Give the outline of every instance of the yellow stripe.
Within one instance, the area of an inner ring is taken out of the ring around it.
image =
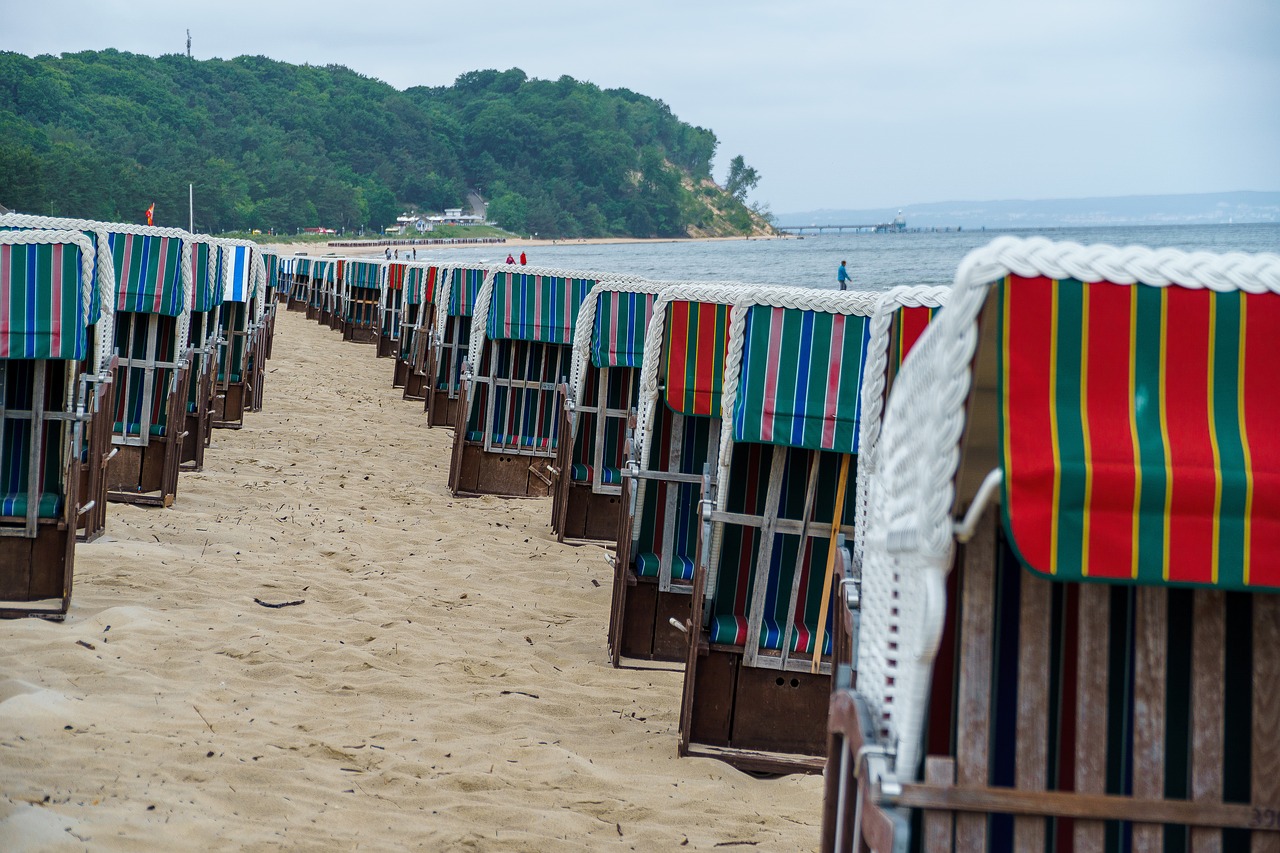
[[[1133,452],[1135,481],[1132,518],[1131,569],[1131,578],[1137,580],[1139,567],[1139,525],[1142,487],[1141,453],[1136,416],[1136,369],[1137,305],[1138,289],[1136,284],[1130,287],[1130,342],[1128,364],[1129,394],[1129,425]]]
[[[1092,460],[1089,425],[1088,386],[1089,314],[1089,296],[1091,284],[1081,282],[1081,306],[1082,316],[1080,374],[1080,404],[1084,459]],[[1083,502],[1081,556],[1082,576],[1088,577],[1090,568],[1089,551],[1092,486],[1092,465],[1086,463],[1085,467],[1084,497]]]
[[[1209,298],[1208,364],[1207,403],[1209,434],[1214,462],[1215,488],[1212,535],[1211,582],[1216,585],[1218,581],[1220,556],[1219,547],[1221,530],[1222,476],[1222,467],[1217,433],[1214,402],[1215,378],[1216,306],[1217,295],[1210,291]]]
[[[1243,581],[1246,586],[1250,585],[1251,545],[1251,522],[1254,485],[1251,456],[1245,418],[1244,394],[1245,384],[1245,363],[1247,324],[1246,309],[1248,302],[1248,295],[1242,293],[1240,299],[1240,318],[1237,389],[1238,409],[1237,414],[1244,460],[1245,490],[1243,560]]]
[[[1167,330],[1169,289],[1161,288],[1159,395],[1159,418],[1163,447],[1165,478],[1165,491],[1163,532],[1162,577],[1167,583],[1169,576],[1172,487],[1172,466],[1167,407],[1167,371],[1168,339]]]
[[[1059,293],[1056,282],[1051,307],[1051,327],[1049,373],[1049,416],[1051,431],[1051,445],[1053,464],[1053,484],[1051,517],[1050,574],[1056,576],[1058,557],[1059,522],[1061,474],[1061,459],[1056,400],[1059,309]]]

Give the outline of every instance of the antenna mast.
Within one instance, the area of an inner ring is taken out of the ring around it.
[[[186,41],[187,55],[190,60],[192,57],[192,41],[190,31],[191,30],[187,29],[187,37]]]

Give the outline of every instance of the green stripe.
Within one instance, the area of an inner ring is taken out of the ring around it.
[[[1244,392],[1239,383],[1239,349],[1241,330],[1241,292],[1211,293],[1216,310],[1213,349],[1214,368],[1212,378],[1213,427],[1218,444],[1219,464],[1222,480],[1222,499],[1219,515],[1220,525],[1218,541],[1219,565],[1218,585],[1233,588],[1245,588],[1244,557],[1246,475],[1244,450],[1242,439],[1243,426],[1239,421],[1239,395]]]
[[[1140,569],[1139,583],[1161,584],[1162,578],[1166,482],[1164,445],[1160,419],[1160,348],[1156,346],[1137,346],[1134,365],[1135,417],[1139,447],[1141,482],[1138,527],[1138,564]],[[1161,308],[1163,288],[1138,287],[1136,298],[1136,341],[1159,341],[1161,334]]]
[[[1055,289],[1057,308],[1057,348],[1054,366],[1059,457],[1057,462],[1061,469],[1057,525],[1057,565],[1073,571],[1084,565],[1083,534],[1086,470],[1088,463],[1085,457],[1083,424],[1081,419],[1082,351],[1085,323],[1083,313],[1083,284],[1077,280],[1063,279]]]

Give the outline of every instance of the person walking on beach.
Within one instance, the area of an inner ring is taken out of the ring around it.
[[[527,259],[526,254],[522,251],[519,261],[521,265],[527,265]]]
[[[851,277],[847,270],[846,261],[842,260],[837,272],[837,279],[839,288],[842,292],[848,289],[848,284],[851,280]]]
[[[506,259],[506,264],[515,264],[515,260],[513,256],[509,253]]]
[[[387,260],[391,260],[391,249],[386,247],[385,252],[385,256]]]

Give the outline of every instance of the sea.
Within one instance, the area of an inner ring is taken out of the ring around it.
[[[652,241],[612,244],[589,244],[572,241],[519,248],[501,244],[472,247],[418,247],[418,259],[474,263],[504,261],[508,253],[526,253],[530,265],[573,271],[630,274],[664,281],[724,281],[836,288],[836,271],[841,261],[846,261],[856,289],[883,290],[897,285],[950,284],[964,255],[1003,235],[1043,236],[1056,241],[1218,252],[1280,253],[1280,223],[1244,224],[1129,226],[1011,230],[979,230],[825,234],[800,237],[739,239],[711,241]]]

